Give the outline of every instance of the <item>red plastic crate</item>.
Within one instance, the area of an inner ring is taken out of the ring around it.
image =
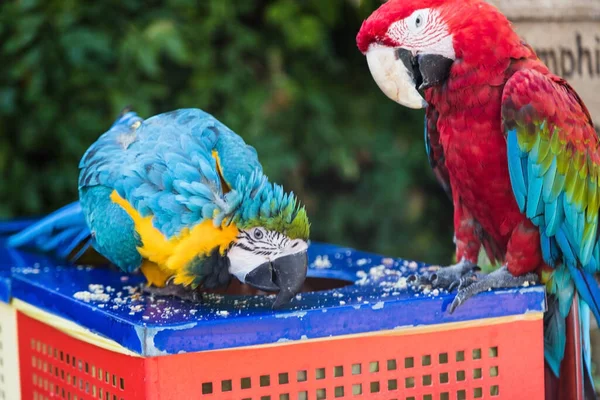
[[[256,400],[319,399],[347,399],[352,398],[397,400],[522,399],[544,399],[544,375],[541,313],[419,328],[412,328],[376,334],[263,346],[144,358],[115,353],[75,339],[43,323],[19,313],[18,318],[22,393],[24,399],[102,399],[107,400],[162,399],[252,399]]]
[[[306,290],[283,310],[271,311],[271,299],[265,296],[210,294],[199,304],[171,298],[157,299],[140,294],[139,285],[144,278],[104,268],[62,267],[38,258],[21,261],[36,264],[35,268],[14,269],[0,284],[0,301],[10,301],[16,309],[22,399],[111,400],[164,399],[252,400],[384,399],[389,400],[544,399],[543,314],[545,310],[545,289],[540,286],[482,293],[451,314],[446,311],[454,295],[445,293],[427,295],[401,284],[408,274],[428,270],[428,266],[333,246],[312,244],[309,250],[310,267]],[[102,294],[93,299],[90,292]]]
[[[145,359],[111,352],[73,338],[43,323],[26,316],[19,312],[17,318],[19,333],[19,355],[21,366],[21,380],[22,398],[41,400],[61,398],[71,400],[86,399],[118,400],[125,399],[145,399]]]

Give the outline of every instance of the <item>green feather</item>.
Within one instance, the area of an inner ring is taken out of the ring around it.
[[[574,202],[572,201],[575,191],[575,187],[577,183],[577,178],[576,180],[577,173],[574,164],[570,164],[565,178],[565,190],[569,204]]]
[[[523,152],[529,153],[531,150],[534,144],[539,137],[536,135],[531,135],[528,133],[526,128],[522,126],[517,126],[517,138],[520,150]]]
[[[586,219],[588,223],[593,220],[597,219],[599,206],[598,203],[598,188],[596,184],[596,179],[588,179],[588,183],[587,214],[587,219]]]
[[[304,207],[299,207],[297,199],[293,192],[288,193],[284,192],[283,187],[273,183],[269,183],[262,172],[257,171],[248,179],[240,175],[234,186],[235,191],[241,198],[238,209],[234,210],[232,219],[239,229],[249,229],[255,227],[262,227],[266,229],[283,233],[292,239],[299,239],[308,240],[310,231],[310,224]]]
[[[551,159],[554,158],[552,153],[550,151],[550,141],[546,138],[542,138],[540,135],[538,154],[538,163],[541,163],[545,160],[549,158]]]

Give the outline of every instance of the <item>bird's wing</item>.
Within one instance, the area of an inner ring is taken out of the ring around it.
[[[589,112],[579,97],[566,81],[558,77],[527,69],[516,72],[508,81],[503,92],[502,117],[507,143],[508,164],[511,182],[516,201],[520,209],[540,230],[542,254],[546,263],[556,269],[550,282],[550,289],[558,298],[560,312],[551,323],[548,332],[554,332],[553,338],[547,335],[546,356],[550,361],[555,360],[553,369],[557,371],[564,352],[564,318],[569,312],[575,288],[600,322],[600,291],[593,275],[600,267],[600,247],[598,243],[598,227],[600,163],[599,141],[593,126]]]

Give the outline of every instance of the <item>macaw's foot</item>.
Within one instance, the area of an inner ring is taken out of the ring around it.
[[[486,275],[482,275],[477,279],[465,281],[460,284],[458,292],[449,309],[449,313],[452,313],[469,298],[477,294],[491,289],[506,288],[514,288],[523,286],[529,283],[533,284],[537,283],[539,279],[537,274],[530,273],[520,276],[513,276],[508,270],[506,266],[502,266],[496,270]]]
[[[461,287],[463,285],[467,285],[471,282],[476,280],[477,278],[476,272],[481,270],[476,264],[469,261],[464,260],[456,264],[445,267],[441,267],[434,271],[418,276],[414,275],[408,278],[408,281],[418,285],[430,285],[434,288],[441,288],[450,291],[457,287]]]
[[[195,302],[199,302],[202,298],[201,294],[194,290],[185,287],[181,285],[174,284],[168,281],[164,287],[158,287],[154,286],[144,285],[143,290],[144,293],[154,296],[171,296],[190,301]]]

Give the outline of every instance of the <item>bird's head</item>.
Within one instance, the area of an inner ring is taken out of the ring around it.
[[[307,251],[310,226],[305,209],[299,205],[296,196],[292,193],[285,193],[282,186],[269,182],[261,172],[257,171],[248,179],[240,175],[236,183],[234,194],[239,205],[230,221],[239,229],[237,236],[226,253],[229,265],[229,272],[242,282],[262,290],[279,292],[272,308],[278,308],[291,300],[301,289],[306,277],[308,262]]]
[[[482,0],[389,0],[372,13],[368,19],[364,21],[356,39],[359,50],[366,55],[369,68],[374,79],[380,88],[389,98],[407,107],[417,109],[426,107],[427,103],[419,92],[445,83],[450,75],[453,65],[458,61],[478,65],[497,61],[498,57],[513,41],[518,39],[512,30],[508,21],[496,8]]]

